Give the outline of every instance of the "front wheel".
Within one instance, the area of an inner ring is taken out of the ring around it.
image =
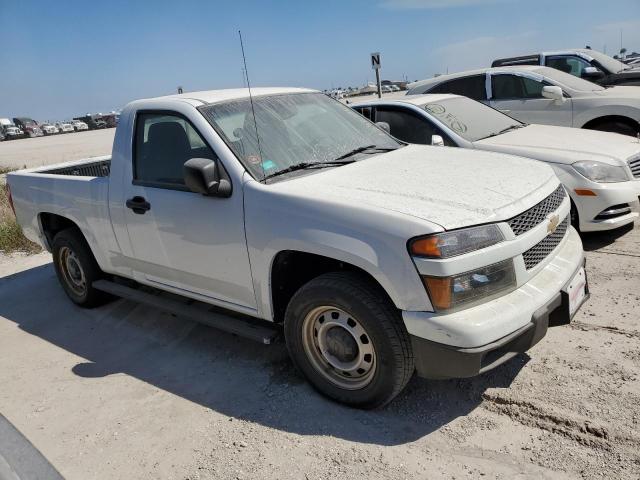
[[[619,121],[608,121],[604,122],[598,123],[588,128],[590,129],[609,132],[618,133],[623,135],[632,136],[637,136],[640,130],[638,125],[634,125],[629,122]]]
[[[414,372],[414,361],[409,336],[398,311],[379,286],[360,274],[348,272],[336,272],[322,275],[305,284],[291,299],[285,315],[285,337],[290,354],[295,364],[315,388],[325,395],[342,403],[363,408],[381,407],[390,401],[404,388]]]

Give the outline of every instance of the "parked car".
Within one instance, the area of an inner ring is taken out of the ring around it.
[[[107,300],[105,292],[151,304],[269,344],[276,334],[273,324],[281,324],[291,358],[317,390],[338,401],[366,408],[384,405],[402,390],[414,372],[427,377],[469,377],[494,368],[543,339],[549,325],[566,324],[588,296],[581,241],[569,222],[570,200],[552,169],[543,163],[496,153],[403,144],[349,108],[319,92],[304,89],[254,88],[252,103],[246,89],[207,91],[136,101],[123,108],[111,156],[10,173],[7,178],[17,218],[26,236],[51,250],[58,278],[70,299],[80,306],[93,307]],[[137,288],[142,285],[202,302],[184,302]],[[230,316],[209,309],[209,303],[232,312]]]
[[[640,176],[640,143],[626,136],[607,132],[595,132],[563,127],[524,124],[477,101],[457,95],[428,94],[367,101],[351,107],[375,122],[383,122],[388,125],[393,136],[408,143],[449,146],[513,154],[546,162],[551,166],[566,188],[572,200],[572,224],[583,231],[609,230],[632,223],[639,216]]]
[[[68,122],[59,122],[55,124],[56,127],[60,133],[73,133],[75,130],[72,124]]]
[[[88,125],[84,122],[78,120],[74,120],[70,122],[76,132],[81,131],[85,131],[89,129]]]
[[[43,123],[39,125],[41,129],[46,136],[58,134],[59,132],[58,128],[55,125],[47,123]]]
[[[463,95],[487,104],[523,122],[573,127],[607,131],[636,136],[640,130],[640,88],[623,86],[606,88],[549,67],[521,66],[484,69],[441,76],[411,84],[408,95],[431,93],[447,93]]]
[[[9,126],[4,126],[3,131],[3,135],[4,133],[5,140],[13,140],[23,138],[25,135],[23,131],[11,123]]]
[[[497,59],[492,63],[492,67],[535,65],[541,65],[557,69],[569,74],[606,86],[621,85],[640,85],[640,69],[623,63],[603,53],[589,49],[574,49],[569,50],[541,53],[516,57]]]
[[[24,135],[30,137],[30,138],[43,136],[44,134],[40,128],[35,120],[25,117],[17,117],[13,119],[13,123],[22,131]]]
[[[105,121],[101,119],[97,116],[87,115],[87,116],[74,118],[74,120],[79,120],[86,124],[90,130],[104,129],[108,126]]]

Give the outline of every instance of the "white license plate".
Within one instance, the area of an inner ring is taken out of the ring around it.
[[[567,288],[567,293],[569,297],[569,311],[570,317],[572,317],[583,301],[586,295],[587,289],[587,282],[585,270],[586,269],[582,268],[574,275]]]

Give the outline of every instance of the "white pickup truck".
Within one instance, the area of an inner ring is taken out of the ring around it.
[[[58,278],[71,300],[84,307],[96,306],[115,295],[153,304],[231,332],[270,343],[281,327],[293,361],[318,390],[335,400],[365,408],[383,405],[399,393],[416,370],[423,378],[468,377],[487,371],[531,347],[545,335],[548,326],[566,324],[588,296],[581,241],[569,221],[570,199],[549,165],[496,153],[403,144],[346,106],[312,89],[255,89],[251,100],[246,89],[199,92],[132,102],[122,111],[111,156],[8,174],[8,182],[17,217],[27,237],[51,250]]]

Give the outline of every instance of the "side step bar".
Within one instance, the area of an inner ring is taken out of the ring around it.
[[[187,299],[189,303],[182,301],[182,297],[174,296],[180,300],[171,298],[171,294],[160,293],[155,294],[107,280],[99,280],[92,283],[94,288],[111,294],[115,296],[120,297],[176,314],[207,325],[217,329],[266,344],[271,344],[279,335],[278,329],[274,326],[259,324],[260,320],[256,320],[249,317],[241,318],[221,313],[212,306],[205,303]]]

